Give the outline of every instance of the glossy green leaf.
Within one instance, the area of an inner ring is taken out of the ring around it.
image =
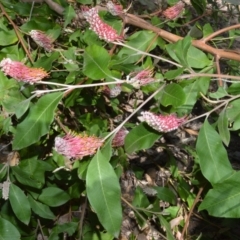
[[[158,216],[162,227],[164,227],[164,229],[166,232],[167,236],[167,240],[175,240],[175,236],[174,238],[171,227],[169,223],[163,216],[160,215]]]
[[[64,23],[64,27],[65,29],[67,25],[71,22],[74,17],[75,19],[76,14],[73,7],[70,5],[69,6],[65,8],[63,14],[65,22]]]
[[[30,205],[28,199],[22,190],[17,186],[11,183],[10,186],[9,194],[9,198],[11,205],[11,206],[16,217],[22,222],[27,225],[29,223],[31,215],[31,210]]]
[[[223,181],[218,183],[214,185],[214,188],[209,191],[203,201],[199,206],[199,210],[207,210],[209,214],[216,217],[231,218],[240,218],[240,207],[239,203],[240,195],[240,172],[238,171],[239,172],[234,172],[231,176]]]
[[[59,188],[55,187],[48,187],[44,189],[43,189],[42,193],[39,195],[38,200],[47,205],[51,207],[55,207],[60,206],[64,204],[70,200],[70,196],[63,190]]]
[[[228,128],[228,117],[226,113],[227,112],[223,110],[220,114],[218,120],[218,126],[219,134],[222,140],[226,146],[228,146],[230,141],[230,132]]]
[[[99,220],[106,230],[114,236],[118,237],[120,231],[122,220],[121,197],[121,192],[120,188],[119,181],[114,171],[107,158],[103,155],[101,151],[98,151],[90,163],[88,168],[86,180],[87,191],[87,195],[90,203],[92,207],[98,216]]]
[[[17,228],[10,222],[1,217],[0,218],[0,239],[3,240],[20,240],[21,238],[21,236]]]
[[[125,150],[127,153],[132,153],[141,150],[150,148],[159,138],[161,135],[162,134],[158,132],[147,126],[146,124],[142,123],[141,123],[130,131],[127,135],[125,139],[125,142],[124,146]]]
[[[48,133],[49,129],[54,117],[54,113],[57,106],[62,97],[63,93],[53,93],[42,96],[36,104],[31,107],[29,113],[25,119],[21,123],[17,125],[15,135],[14,133],[13,148],[15,150],[24,148],[36,142],[44,135]]]
[[[15,105],[15,112],[16,116],[18,119],[22,117],[24,113],[28,110],[31,100],[32,99],[26,99]]]
[[[38,215],[43,218],[48,219],[53,219],[57,218],[55,216],[48,206],[41,203],[35,200],[29,195],[28,197],[30,205],[34,213]]]
[[[83,57],[84,57],[83,73],[90,78],[94,80],[99,80],[103,78],[111,76],[111,72],[109,71],[108,66],[110,60],[110,56],[106,50],[103,47],[95,45],[91,45],[93,46],[90,46],[85,49]]]
[[[232,168],[228,158],[226,150],[223,145],[220,137],[213,127],[209,124],[207,120],[206,120],[200,130],[196,146],[197,153],[199,157],[201,171],[204,176],[210,183],[215,184],[223,179],[233,172]]]
[[[181,86],[177,84],[173,83],[168,85],[164,88],[164,89],[162,93],[161,103],[163,106],[167,106],[171,105],[175,107],[177,107],[183,104],[184,104],[185,100],[185,94]]]

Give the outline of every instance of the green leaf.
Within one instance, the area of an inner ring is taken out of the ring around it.
[[[154,39],[156,38],[156,34],[152,32],[146,31],[139,31],[130,36],[126,45],[128,45],[136,49],[137,50],[133,50],[126,47],[124,47],[119,51],[118,56],[119,60],[121,64],[131,64],[135,62],[136,62],[142,58],[142,54],[141,54],[136,51],[139,50],[144,51],[142,52],[148,51],[148,52],[152,50],[156,47],[157,43],[156,39],[155,42]],[[151,46],[150,48],[148,47]]]
[[[94,80],[99,80],[99,79],[111,76],[111,72],[109,71],[108,66],[110,60],[110,56],[106,50],[103,47],[95,45],[91,45],[93,46],[89,46],[85,49],[83,57],[84,57],[83,72],[85,75]]]
[[[208,122],[206,119],[199,133],[196,146],[197,153],[199,157],[201,171],[204,176],[210,183],[215,184],[223,179],[229,175],[233,172],[230,162],[229,162],[226,150],[222,144],[221,138],[218,134]]]
[[[60,206],[64,204],[71,199],[70,198],[70,197],[66,192],[59,188],[55,187],[50,187],[43,189],[42,193],[39,195],[38,200],[47,205],[51,207],[55,207]]]
[[[18,39],[14,30],[12,30],[4,31],[0,29],[0,37],[1,41],[0,42],[0,46],[7,46],[15,43],[19,40]]]
[[[125,139],[125,143],[124,145],[125,151],[128,153],[132,153],[141,150],[150,148],[154,144],[156,140],[158,140],[161,135],[162,134],[156,131],[155,131],[143,123],[141,123],[130,131],[127,135]]]
[[[38,141],[41,137],[49,132],[50,124],[52,123],[54,116],[54,112],[58,104],[62,97],[63,93],[53,93],[42,96],[36,104],[31,107],[28,116],[16,127],[16,131],[14,136],[13,145],[13,149],[16,150],[21,149],[30,145]]]
[[[209,214],[216,217],[233,218],[240,218],[240,207],[239,203],[240,195],[240,172],[238,171],[239,172],[234,172],[231,176],[223,181],[216,184],[213,189],[210,190],[205,197],[203,201],[199,206],[199,210],[207,210]]]
[[[228,108],[226,110],[229,122],[232,123],[231,131],[232,130],[236,130],[240,129],[240,110],[239,112],[240,99],[239,99],[232,101],[228,106]]]
[[[11,205],[11,206],[16,217],[22,222],[27,225],[29,223],[31,215],[31,210],[30,205],[28,199],[22,190],[17,186],[11,183],[10,185],[9,194],[9,198]]]
[[[191,68],[201,69],[213,63],[210,61],[205,53],[193,46],[190,46],[188,52],[187,56],[188,66],[193,67]]]
[[[57,218],[55,216],[48,206],[41,203],[35,200],[29,195],[28,197],[29,201],[29,202],[34,213],[35,213],[41,217],[47,219],[53,219]]]
[[[223,110],[220,114],[218,120],[218,126],[219,134],[222,140],[226,146],[228,146],[230,141],[230,132],[228,128],[228,117],[225,110]]]
[[[89,165],[86,178],[87,194],[90,203],[97,215],[101,223],[108,232],[117,238],[119,234],[121,226],[122,220],[121,197],[121,193],[120,188],[119,181],[108,159],[99,151],[98,151],[94,157]]]
[[[21,237],[19,232],[17,228],[10,222],[1,217],[0,218],[0,239],[3,240],[20,240],[20,236]]]
[[[164,76],[167,80],[172,80],[174,79],[183,73],[184,69],[185,68],[178,68],[176,69],[167,71]]]
[[[163,91],[161,100],[161,104],[166,107],[170,105],[177,107],[183,104],[184,104],[185,100],[185,94],[181,86],[177,84],[173,83],[166,86]]]
[[[63,13],[64,19],[65,20],[64,23],[64,28],[66,28],[66,26],[70,23],[73,18],[75,18],[76,14],[73,7],[70,5],[67,7],[65,7],[65,9]]]
[[[160,215],[158,216],[162,227],[164,227],[165,230],[167,235],[167,240],[175,240],[174,236],[173,235],[171,227],[169,223],[163,216]]]
[[[157,194],[158,198],[164,201],[168,202],[172,204],[176,204],[176,197],[172,191],[168,188],[164,187],[153,187],[157,192]]]

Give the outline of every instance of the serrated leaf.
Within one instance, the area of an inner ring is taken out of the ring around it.
[[[27,225],[29,223],[31,215],[31,210],[30,205],[28,199],[22,190],[17,186],[11,183],[10,185],[9,198],[11,205],[11,206],[16,217],[22,222]]]
[[[47,205],[51,207],[55,207],[60,206],[64,204],[68,201],[70,200],[70,195],[61,189],[56,187],[48,187],[44,189],[43,189],[42,193],[39,195],[38,200]]]
[[[99,79],[111,76],[111,73],[109,69],[108,70],[108,65],[110,60],[110,56],[106,50],[103,47],[95,45],[91,45],[93,46],[89,46],[85,49],[83,57],[84,57],[83,69],[83,73],[90,78],[94,80],[99,80]]]
[[[230,132],[228,128],[228,115],[227,117],[226,111],[222,111],[219,116],[218,121],[218,126],[219,134],[222,140],[226,146],[228,146],[230,141]]]
[[[161,104],[166,107],[170,105],[177,107],[183,104],[184,104],[185,100],[185,94],[181,86],[177,84],[173,83],[174,84],[170,84],[165,87],[162,93]]]
[[[16,150],[21,149],[30,145],[38,141],[41,137],[49,132],[50,124],[52,123],[54,116],[54,112],[58,104],[62,97],[63,93],[53,93],[42,96],[36,104],[31,107],[29,113],[25,119],[16,127],[16,131],[14,135],[13,145],[13,149]]]
[[[65,19],[64,24],[64,28],[66,28],[66,26],[70,23],[73,18],[75,18],[76,14],[73,7],[70,5],[68,5],[68,6],[64,8],[63,17],[64,15],[64,21]]]
[[[20,238],[21,236],[17,228],[10,222],[1,217],[0,218],[0,240],[18,240],[22,239]]]
[[[114,171],[107,158],[103,155],[101,151],[98,151],[90,163],[88,169],[86,179],[86,185],[87,195],[90,203],[97,215],[101,223],[108,232],[117,238],[119,234],[121,226],[122,220],[121,197],[121,193],[120,188],[119,181]]]
[[[28,198],[32,209],[34,213],[35,213],[41,217],[47,219],[53,219],[57,218],[55,216],[48,206],[41,203],[35,200],[29,195]]]
[[[207,210],[209,214],[216,217],[231,218],[240,218],[240,207],[239,203],[240,195],[240,172],[238,171],[239,172],[234,172],[231,176],[223,181],[216,184],[213,189],[210,190],[205,197],[203,201],[199,206],[199,210]]]
[[[161,135],[161,133],[155,131],[149,127],[144,123],[141,123],[130,131],[127,135],[125,139],[124,147],[126,152],[128,153],[132,153],[140,150],[147,149],[151,147],[152,147],[156,140],[158,140]]]
[[[233,172],[230,162],[229,162],[226,150],[222,144],[221,138],[218,134],[208,122],[207,120],[206,120],[200,130],[197,141],[196,148],[197,153],[199,157],[199,161],[201,170],[204,176],[210,183],[215,184],[223,179],[229,175]]]

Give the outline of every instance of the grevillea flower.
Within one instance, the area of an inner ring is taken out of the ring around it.
[[[157,115],[147,111],[141,113],[143,117],[144,121],[146,121],[148,125],[152,127],[154,129],[160,132],[168,132],[172,131],[176,129],[185,121],[185,117],[181,118],[177,118],[176,115],[173,114],[165,116],[163,115]]]
[[[83,15],[88,23],[90,24],[90,29],[94,31],[99,37],[99,38],[104,40],[108,42],[113,42],[119,40],[123,40],[123,39],[119,34],[118,36],[117,31],[110,26],[108,25],[104,22],[102,20],[99,16],[98,14],[98,10],[95,8],[87,9],[89,8],[83,8]]]
[[[103,143],[102,139],[100,139],[94,136],[80,135],[72,134],[74,133],[70,133],[63,137],[56,137],[55,140],[55,149],[58,153],[63,155],[67,157],[68,158],[80,159],[84,157],[84,156],[93,155],[99,147],[101,147]]]
[[[115,147],[119,147],[124,145],[124,141],[126,136],[129,132],[127,129],[123,128],[121,128],[116,134],[114,138],[113,137],[112,146]]]
[[[11,182],[8,180],[6,181],[4,181],[4,182],[0,184],[0,189],[2,189],[2,197],[5,201],[6,200],[9,198],[9,190]]]
[[[130,76],[131,78],[127,82],[133,86],[133,87],[138,88],[141,86],[143,86],[151,83],[155,81],[155,79],[151,76],[153,75],[153,71],[148,69],[144,69],[146,70],[143,70],[137,73],[131,73]],[[132,77],[131,76],[131,75],[136,75]]]
[[[46,51],[51,52],[53,49],[53,39],[51,38],[43,32],[42,32],[38,30],[31,30],[29,33],[32,38],[39,46],[43,47]]]
[[[180,1],[178,3],[173,6],[166,9],[162,14],[168,19],[174,19],[180,15],[184,7],[184,3]]]
[[[48,76],[48,73],[44,70],[41,68],[31,68],[26,66],[22,63],[17,61],[13,61],[9,58],[4,58],[0,63],[0,67],[4,74],[9,76],[19,81],[27,82],[31,84],[35,83],[35,82],[39,81]]]
[[[121,90],[121,86],[120,84],[116,84],[115,86],[111,88],[108,86],[104,86],[103,90],[102,90],[104,94],[105,94],[110,98],[114,98],[118,96],[121,92],[122,88]]]
[[[123,12],[123,8],[122,6],[118,4],[114,4],[112,1],[108,1],[106,5],[106,6],[108,10],[112,15],[116,16],[122,13]]]

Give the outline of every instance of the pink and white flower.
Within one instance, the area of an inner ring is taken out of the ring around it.
[[[89,9],[87,8],[83,8],[83,15],[88,23],[90,24],[90,29],[94,31],[99,37],[99,38],[104,40],[108,42],[120,41],[124,39],[120,35],[119,36],[116,30],[107,24],[99,17],[97,8],[93,8]]]
[[[170,20],[177,18],[182,12],[184,8],[184,3],[180,1],[178,3],[173,6],[168,8],[162,13],[167,19],[172,19]]]
[[[51,38],[43,32],[38,30],[31,30],[29,33],[32,38],[39,46],[44,48],[46,51],[51,52],[53,49],[53,39]]]
[[[43,79],[43,78],[48,77],[48,73],[44,70],[41,68],[31,68],[26,66],[22,63],[17,61],[13,61],[9,58],[4,58],[0,63],[0,67],[4,74],[9,76],[17,80],[18,81],[26,82],[32,84]]]
[[[102,91],[103,91],[104,95],[105,94],[110,98],[114,98],[118,96],[121,92],[122,91],[121,86],[120,84],[117,84],[111,88],[109,86],[105,86]]]
[[[123,13],[123,8],[122,6],[118,4],[114,4],[112,1],[108,1],[106,5],[107,8],[110,13],[114,16],[116,16],[122,13]]]
[[[72,133],[70,133],[63,137],[56,137],[55,140],[55,149],[58,153],[63,155],[67,157],[68,158],[81,159],[85,156],[93,155],[99,147],[100,148],[103,144],[103,140],[94,136],[81,135],[77,135]]]
[[[113,137],[112,146],[115,147],[119,147],[124,145],[124,141],[126,136],[129,132],[127,129],[123,128],[121,128],[116,134],[114,138]]]
[[[160,132],[168,132],[172,131],[176,129],[185,121],[185,117],[181,118],[177,118],[176,115],[173,114],[164,116],[165,115],[157,115],[153,113],[146,111],[141,113],[144,121],[150,126],[154,129]]]
[[[148,69],[144,69],[146,70],[143,70],[137,73],[131,73],[130,75],[129,74],[130,78],[131,79],[127,80],[127,83],[131,84],[133,87],[138,88],[141,86],[143,86],[151,83],[155,81],[155,79],[151,76],[153,75],[153,71]],[[133,74],[133,77],[130,77],[132,76]]]

